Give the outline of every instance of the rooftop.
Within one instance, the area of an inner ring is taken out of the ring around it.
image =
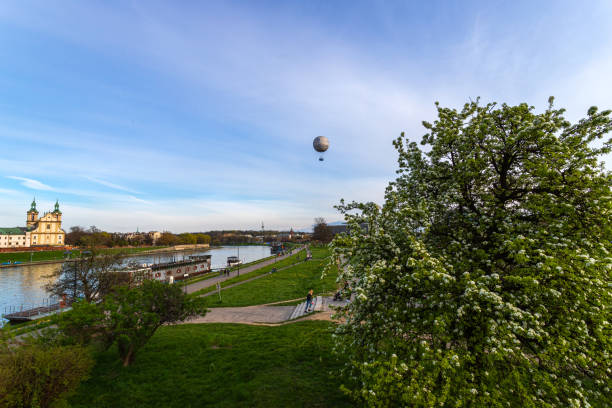
[[[17,227],[0,227],[0,235],[25,235],[25,228]]]

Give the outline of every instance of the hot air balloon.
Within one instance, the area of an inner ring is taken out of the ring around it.
[[[313,146],[315,150],[316,151],[320,153],[319,161],[324,161],[323,153],[329,148],[329,141],[327,137],[323,136],[317,136],[313,141]]]

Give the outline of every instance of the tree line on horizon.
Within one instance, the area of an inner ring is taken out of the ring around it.
[[[121,233],[104,231],[92,225],[87,229],[81,226],[72,226],[66,236],[65,241],[67,245],[83,247],[110,247],[143,246],[164,246],[183,245],[204,244],[219,245],[256,243],[260,242],[297,240],[295,238],[289,239],[284,231],[270,230],[264,231],[262,237],[262,231],[252,230],[216,230],[204,232],[188,232],[176,234],[169,231],[162,232],[160,237],[155,240],[151,233]],[[322,218],[323,224],[319,226],[318,235],[321,239],[316,239],[328,243],[331,239],[328,226]],[[297,233],[300,240],[310,235],[303,233]]]
[[[99,247],[151,246],[155,245],[162,246],[197,244],[211,244],[211,239],[210,235],[202,233],[186,233],[176,234],[166,231],[162,233],[160,238],[156,239],[149,233],[132,234],[118,233],[112,233],[100,230],[95,225],[87,229],[80,226],[74,226],[70,228],[70,232],[66,233],[65,243],[74,246],[88,247],[92,246]]]

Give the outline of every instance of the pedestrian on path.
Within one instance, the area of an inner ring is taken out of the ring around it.
[[[313,293],[313,289],[310,289],[307,295],[306,300],[306,305],[305,312],[309,312],[311,307],[312,307]]]

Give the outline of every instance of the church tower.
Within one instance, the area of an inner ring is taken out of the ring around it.
[[[56,201],[53,213],[55,216],[55,220],[61,223],[61,218],[62,214],[60,210],[59,209],[59,203],[57,199]]]
[[[35,226],[38,221],[38,212],[36,208],[36,204],[35,199],[33,199],[30,210],[27,212],[27,216],[26,225],[28,227]]]

